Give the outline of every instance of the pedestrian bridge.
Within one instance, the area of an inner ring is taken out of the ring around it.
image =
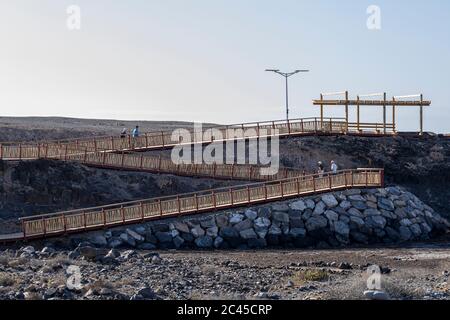
[[[354,188],[365,188],[384,187],[384,169],[369,169],[342,170],[334,174],[329,173],[321,175],[317,174],[290,178],[281,180],[243,185],[186,194],[181,194],[165,197],[146,199],[97,207],[32,216],[21,219],[22,230],[20,233],[0,235],[0,242],[10,242],[33,239],[40,239],[89,231],[123,225],[140,223],[153,220],[197,214],[218,210],[279,201],[286,199]]]

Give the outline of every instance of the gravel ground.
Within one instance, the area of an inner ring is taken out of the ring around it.
[[[120,256],[112,262],[96,262],[83,257],[72,260],[68,258],[67,251],[53,251],[48,249],[31,254],[26,253],[27,248],[18,251],[8,250],[0,254],[0,299],[201,299],[364,299],[367,279],[367,266],[376,264],[381,267],[381,288],[393,299],[450,299],[450,288],[448,281],[450,266],[450,247],[448,239],[438,244],[418,244],[403,248],[368,248],[337,250],[283,250],[247,251],[119,251]],[[79,266],[81,273],[81,288],[71,289],[67,286],[68,272],[74,266]]]

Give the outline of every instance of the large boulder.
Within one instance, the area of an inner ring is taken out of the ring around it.
[[[209,236],[201,236],[195,240],[195,244],[200,248],[211,248],[213,245],[213,239]]]
[[[324,228],[327,226],[328,222],[328,221],[325,217],[321,216],[314,216],[312,217],[306,221],[306,228],[308,231],[312,231]]]
[[[272,219],[279,222],[284,223],[289,223],[289,215],[286,213],[284,212],[280,212],[276,211],[272,213]]]
[[[328,208],[332,208],[336,207],[339,203],[338,202],[333,194],[326,194],[322,196],[321,199],[325,204],[327,207]]]
[[[303,200],[299,200],[294,202],[289,205],[292,210],[302,211],[303,212],[307,207],[304,201]]]
[[[248,229],[240,231],[240,236],[244,239],[248,240],[250,239],[254,239],[258,238],[258,236],[253,229]]]

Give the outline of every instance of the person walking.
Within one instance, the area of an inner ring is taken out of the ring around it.
[[[322,161],[319,161],[318,164],[318,171],[319,177],[323,177],[324,171],[324,167]]]
[[[135,138],[139,137],[139,126],[136,126],[132,131],[132,137]]]
[[[331,170],[333,174],[337,174],[338,168],[338,167],[334,160],[332,160],[331,163]]]
[[[120,135],[121,138],[125,138],[127,135],[127,128],[123,128]]]

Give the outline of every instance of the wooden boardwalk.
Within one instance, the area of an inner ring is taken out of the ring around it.
[[[42,158],[49,158],[66,160],[72,156],[79,156],[85,153],[96,152],[104,152],[108,153],[134,151],[142,151],[172,148],[176,146],[199,144],[207,144],[215,142],[237,141],[250,139],[327,134],[343,134],[380,136],[384,134],[383,127],[387,128],[389,134],[394,134],[394,128],[392,124],[370,123],[358,123],[347,122],[339,118],[307,118],[291,120],[262,122],[208,128],[205,132],[187,131],[190,135],[184,140],[172,140],[173,132],[149,132],[135,138],[128,136],[123,138],[115,136],[68,140],[64,140],[35,143],[0,143],[0,160],[30,160]]]
[[[382,169],[356,169],[340,171],[336,174],[311,175],[280,180],[232,187],[166,197],[147,199],[92,208],[88,208],[29,217],[21,219],[23,233],[18,233],[14,235],[4,235],[0,236],[0,242],[6,242],[30,239],[44,238],[82,232],[116,226],[140,223],[147,221],[214,211],[224,209],[277,201],[296,197],[352,188],[382,187],[384,183],[384,173]]]

